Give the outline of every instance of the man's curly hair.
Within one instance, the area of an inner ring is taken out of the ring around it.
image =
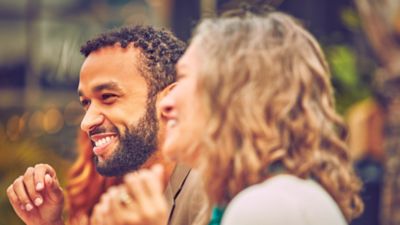
[[[135,25],[134,26],[124,27],[101,34],[97,37],[88,41],[85,45],[82,46],[80,51],[86,58],[91,53],[104,47],[111,46],[119,43],[122,48],[125,48],[131,44],[135,47],[140,49],[141,53],[139,59],[143,61],[139,69],[149,86],[149,97],[155,96],[159,92],[176,80],[176,76],[175,65],[180,57],[185,52],[186,44],[178,39],[169,31],[162,29],[157,29],[149,26]]]

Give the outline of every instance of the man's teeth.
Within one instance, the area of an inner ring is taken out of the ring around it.
[[[113,138],[109,136],[104,138],[98,140],[98,141],[95,142],[95,146],[98,147],[106,144],[110,142]]]

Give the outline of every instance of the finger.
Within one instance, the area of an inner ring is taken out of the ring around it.
[[[127,178],[127,190],[129,194],[134,199],[138,202],[139,207],[146,207],[147,205],[149,195],[148,194],[145,186],[141,177],[144,172],[147,172],[145,171],[140,171],[139,173],[133,174]]]
[[[96,205],[93,210],[93,212],[90,218],[90,224],[93,225],[99,225],[97,218],[98,210],[97,205]]]
[[[137,211],[141,212],[140,219],[149,223],[157,222],[157,224],[167,222],[167,204],[163,192],[162,181],[163,171],[162,167],[155,167],[148,171],[142,171],[138,174],[136,176],[132,176],[132,182],[130,184],[135,187],[132,191],[136,192],[137,198],[139,203],[138,207],[140,207]],[[140,189],[144,191],[140,192]],[[129,181],[130,177],[127,178]]]
[[[108,205],[109,203],[109,208],[108,215],[110,215],[110,223],[115,224],[124,224],[124,223],[123,219],[122,221],[120,215],[121,214],[123,210],[125,210],[128,205],[126,204],[131,204],[132,202],[127,203],[123,203],[121,200],[120,195],[123,193],[128,193],[121,187],[117,187],[119,188],[113,188],[108,192],[109,198]]]
[[[39,164],[35,165],[35,177],[34,175],[35,183],[35,187],[37,191],[40,191],[44,189],[45,185],[45,175],[48,174],[52,177],[56,177],[56,174],[54,169],[50,166],[46,164]]]
[[[34,174],[35,170],[33,167],[29,167],[26,171],[24,175],[24,181],[25,187],[29,196],[29,197],[37,207],[41,205],[43,203],[43,199],[41,195],[38,193],[37,192],[35,187]]]
[[[89,225],[90,223],[89,218],[87,214],[83,214],[78,217],[77,218],[76,222],[72,222],[72,220],[70,224],[78,224]]]
[[[51,175],[47,174],[43,177],[45,177],[44,181],[46,189],[46,194],[49,199],[55,202],[59,203],[63,202],[63,192],[56,177],[51,177]]]
[[[107,194],[102,197],[102,201],[98,208],[98,213],[97,218],[98,224],[105,225],[107,225],[111,223],[108,221],[110,216],[108,212],[109,208],[109,198]],[[108,216],[105,216],[106,215]]]
[[[143,214],[144,219],[150,223],[157,221],[162,221],[166,220],[167,210],[167,206],[165,198],[162,191],[162,186],[161,181],[154,176],[152,176],[149,174],[143,174],[141,178],[144,186],[147,191],[148,196],[147,201],[142,205],[144,206],[141,210]]]
[[[94,209],[93,213],[91,217],[90,224],[93,225],[101,225],[105,224],[103,222],[104,215],[101,209],[101,204],[97,204]]]
[[[132,178],[132,182],[129,182],[129,178],[127,178],[129,184],[132,185],[131,190],[137,192],[137,195],[143,196],[147,198],[151,198],[156,194],[162,193],[162,186],[160,178],[161,177],[153,172],[154,171],[148,170],[143,170]]]
[[[144,184],[148,193],[148,194],[152,195],[156,194],[158,195],[162,194],[163,190],[163,186],[162,182],[163,178],[163,168],[161,167],[154,167],[156,168],[152,168],[151,172],[147,174],[141,175],[143,176],[142,179],[144,180]]]
[[[161,181],[156,177],[155,177],[153,172],[149,171],[143,171],[133,178],[131,183],[134,188],[130,189],[137,200],[138,208],[138,212],[140,213],[139,218],[145,221],[155,221],[159,219],[164,216],[166,209],[164,202],[166,201],[163,196],[161,185]]]
[[[151,171],[161,180],[163,180],[164,176],[164,167],[160,164],[155,164],[152,168],[151,166]]]
[[[121,186],[121,187],[110,193],[110,199],[109,203],[110,207],[109,215],[113,215],[111,217],[112,221],[109,221],[113,224],[128,224],[132,225],[139,224],[144,224],[142,223],[144,222],[139,219],[139,209],[137,206],[137,202],[133,201],[126,205],[121,203],[120,200],[119,195],[124,192],[128,192],[124,186]]]
[[[29,212],[30,211],[34,209],[32,202],[27,193],[25,187],[23,179],[25,177],[21,176],[14,181],[13,186],[14,191],[16,194],[21,204],[24,206],[25,210]]]
[[[90,224],[100,225],[104,225],[109,223],[108,221],[108,217],[111,216],[107,213],[108,201],[108,197],[110,190],[114,188],[115,187],[112,187],[108,189],[107,192],[102,195],[99,201],[99,203],[97,203],[95,207],[91,218],[91,222]],[[103,216],[106,215],[108,216]]]
[[[10,185],[7,189],[7,195],[10,202],[14,210],[17,214],[19,217],[23,217],[23,216],[25,213],[25,208],[23,204],[19,201],[18,197],[15,192],[13,188],[13,185]]]

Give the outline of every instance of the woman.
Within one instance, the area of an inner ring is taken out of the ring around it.
[[[363,207],[359,194],[361,185],[352,168],[345,142],[345,129],[341,118],[334,110],[333,92],[329,78],[329,69],[320,47],[314,37],[289,16],[277,12],[264,16],[257,16],[250,13],[200,22],[189,48],[177,64],[178,84],[161,103],[163,120],[167,120],[167,132],[163,150],[171,159],[185,162],[199,169],[202,173],[210,205],[226,208],[221,224],[336,224],[346,224],[361,213]],[[107,221],[116,224],[123,222],[130,224],[164,224],[160,183],[157,179],[160,167],[126,177],[124,186],[114,188],[102,198],[100,205],[95,209],[95,213],[105,213],[119,219]],[[134,200],[121,199],[125,192]]]

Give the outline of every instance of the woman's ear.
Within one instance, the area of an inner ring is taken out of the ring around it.
[[[171,84],[166,87],[161,91],[157,94],[157,100],[156,104],[157,114],[159,118],[160,118],[162,111],[160,105],[160,103],[164,97],[166,97],[176,85],[177,83],[175,82]]]

